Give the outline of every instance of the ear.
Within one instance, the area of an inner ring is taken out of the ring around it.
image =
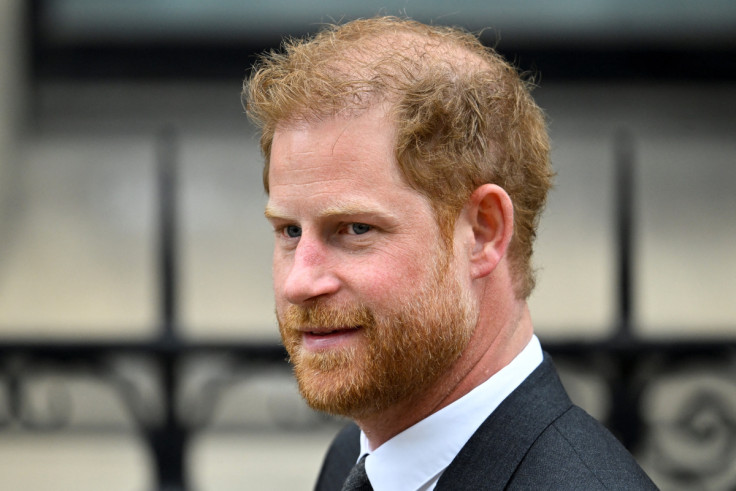
[[[474,242],[470,260],[470,270],[472,278],[476,279],[489,275],[503,258],[513,235],[513,205],[511,199],[504,189],[494,184],[485,184],[476,189],[470,197],[467,205],[468,217],[472,226]]]

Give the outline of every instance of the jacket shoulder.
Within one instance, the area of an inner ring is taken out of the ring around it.
[[[514,392],[496,408],[466,444],[438,481],[436,490],[481,489],[489,490],[512,489],[657,489],[625,448],[599,423],[570,401],[560,381],[551,359],[546,355],[544,361]]]
[[[656,490],[657,488],[622,444],[602,425],[577,406],[573,406],[556,420],[544,431],[530,448],[509,482],[508,489],[530,489],[534,488],[555,489],[608,490],[626,489],[637,490]]]

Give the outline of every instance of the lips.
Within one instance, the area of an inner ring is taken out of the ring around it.
[[[328,335],[341,332],[360,329],[357,325],[356,327],[349,327],[329,329],[325,329],[321,328],[317,329],[310,329],[304,330],[302,331],[312,335],[321,336]]]
[[[302,330],[302,344],[303,348],[312,351],[316,351],[328,349],[334,349],[344,347],[351,343],[355,335],[359,333],[361,329],[360,325],[355,327],[335,328],[308,328]]]

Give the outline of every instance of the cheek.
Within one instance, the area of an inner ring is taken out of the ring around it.
[[[431,257],[421,258],[402,256],[396,256],[389,258],[384,257],[374,262],[369,266],[361,269],[360,273],[353,271],[351,283],[359,295],[365,298],[366,303],[394,303],[410,296],[421,285],[425,283],[433,270],[433,263]]]

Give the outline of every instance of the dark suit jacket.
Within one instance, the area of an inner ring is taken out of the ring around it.
[[[532,490],[597,490],[601,489],[624,490],[657,489],[628,452],[602,425],[570,401],[549,358],[546,354],[544,361],[483,423],[444,472],[436,486],[435,490],[498,490],[509,489]],[[336,437],[327,453],[316,487],[317,491],[339,490],[359,455],[359,428],[352,423]]]

